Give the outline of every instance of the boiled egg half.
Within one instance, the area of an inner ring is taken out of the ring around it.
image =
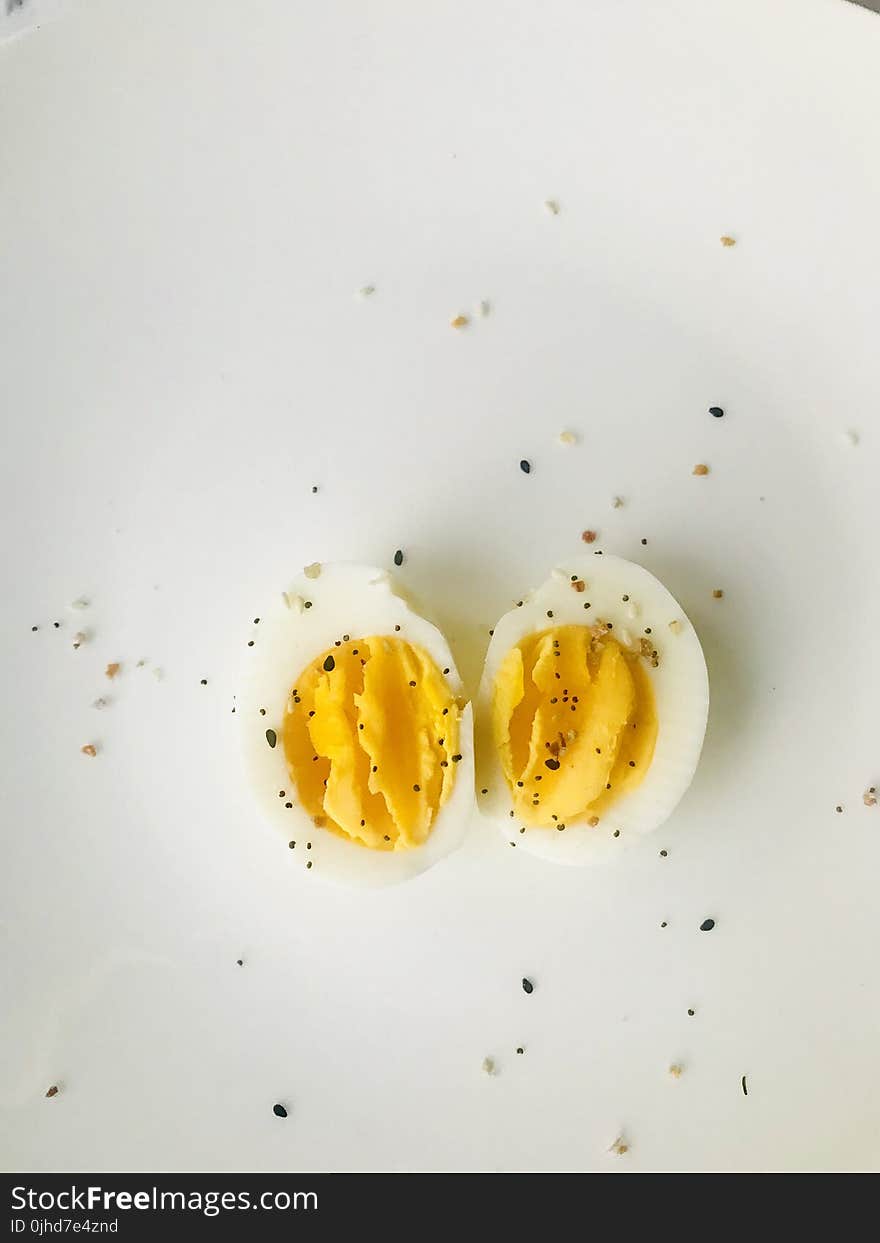
[[[477,700],[477,799],[480,809],[496,821],[510,843],[557,863],[582,864],[619,851],[664,823],[690,785],[699,759],[707,721],[709,694],[707,669],[699,639],[686,615],[669,591],[643,567],[614,556],[594,553],[573,558],[495,624]]]
[[[385,571],[363,565],[314,563],[261,615],[254,637],[237,706],[247,768],[261,804],[288,842],[294,864],[323,877],[353,885],[382,885],[406,880],[433,865],[462,843],[473,805],[473,717],[448,645],[440,631],[410,606]]]

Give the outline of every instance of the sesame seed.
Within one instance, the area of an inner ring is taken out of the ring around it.
[[[288,1113],[285,1107],[279,1103],[276,1103],[273,1107],[273,1111],[274,1115],[280,1118],[287,1118]]]
[[[527,978],[523,976],[522,982],[522,986],[523,990],[526,994],[530,994],[533,992],[534,986],[532,982]]]
[[[394,554],[393,560],[396,567],[402,566],[404,559],[404,555],[402,549],[397,549]]]
[[[706,918],[700,925],[700,931],[711,931],[715,926],[715,920],[711,918]]]
[[[724,412],[723,408],[717,406],[709,407],[708,412],[712,417],[716,418],[720,418],[724,416]]]
[[[519,462],[520,469],[524,474],[529,474],[531,470],[531,464],[528,460],[524,459]]]

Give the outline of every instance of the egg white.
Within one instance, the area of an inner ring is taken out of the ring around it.
[[[411,607],[396,588],[388,571],[347,562],[320,565],[318,578],[298,577],[262,612],[253,634],[254,646],[247,649],[243,683],[237,699],[237,721],[241,730],[245,768],[261,809],[287,842],[296,841],[295,849],[287,848],[290,866],[314,876],[355,887],[383,886],[410,879],[438,862],[462,843],[473,809],[473,717],[470,703],[461,712],[458,762],[451,794],[437,812],[425,844],[395,851],[374,851],[318,826],[299,803],[295,782],[288,770],[280,735],[289,692],[308,664],[345,634],[353,639],[388,634],[424,649],[440,670],[449,669],[445,679],[451,695],[461,703],[464,689],[449,647],[441,632]],[[276,730],[278,743],[273,749],[267,742],[266,729]]]
[[[553,571],[545,583],[495,624],[476,702],[476,761],[477,803],[481,813],[495,821],[507,840],[520,849],[560,864],[582,865],[618,854],[666,821],[690,785],[699,760],[707,722],[709,699],[708,673],[699,637],[679,604],[661,582],[640,565],[605,553],[577,555]],[[556,626],[594,624],[600,620],[612,622],[614,639],[636,647],[647,626],[659,656],[659,667],[644,666],[653,686],[658,727],[656,746],[650,766],[638,786],[620,796],[602,815],[598,826],[570,823],[564,831],[529,826],[523,834],[518,820],[510,815],[513,803],[492,736],[492,702],[495,680],[507,651],[526,636]],[[583,594],[573,589],[572,578],[586,582]]]

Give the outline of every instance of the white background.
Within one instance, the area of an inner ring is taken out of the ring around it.
[[[880,782],[878,521],[880,242],[880,18],[838,0],[558,0],[482,3],[81,0],[56,21],[0,49],[0,363],[2,578],[2,1166],[25,1170],[872,1169],[880,1158],[878,932],[879,809],[862,806],[863,788]],[[540,864],[478,822],[463,852],[401,889],[351,894],[293,868],[285,844],[261,823],[240,772],[232,699],[252,617],[306,561],[343,557],[388,565],[398,545],[408,553],[402,576],[448,633],[472,686],[493,620],[579,544],[583,527],[597,527],[603,548],[643,560],[684,603],[704,639],[714,697],[705,753],[693,787],[671,822],[616,866],[577,872]],[[493,314],[456,334],[447,321],[484,297]],[[74,653],[71,635],[86,620],[94,640]],[[82,593],[94,602],[86,618],[64,607]],[[605,1151],[624,1132],[632,1148],[623,1159]],[[566,426],[582,437],[572,450],[554,442]],[[124,662],[112,688],[102,675],[108,660]]]

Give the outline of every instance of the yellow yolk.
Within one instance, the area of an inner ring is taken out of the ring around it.
[[[395,637],[374,636],[347,641],[322,653],[300,674],[290,695],[280,734],[288,769],[295,782],[302,805],[318,824],[368,847],[381,850],[403,849],[425,843],[438,811],[451,793],[456,765],[461,758],[458,750],[460,709],[432,658],[423,650]]]
[[[512,794],[515,816],[526,826],[560,826],[601,815],[617,797],[639,784],[652,761],[658,726],[650,677],[637,656],[612,639],[603,623],[593,627],[566,625],[528,636],[506,653],[493,688],[492,715],[493,734],[501,765]]]

